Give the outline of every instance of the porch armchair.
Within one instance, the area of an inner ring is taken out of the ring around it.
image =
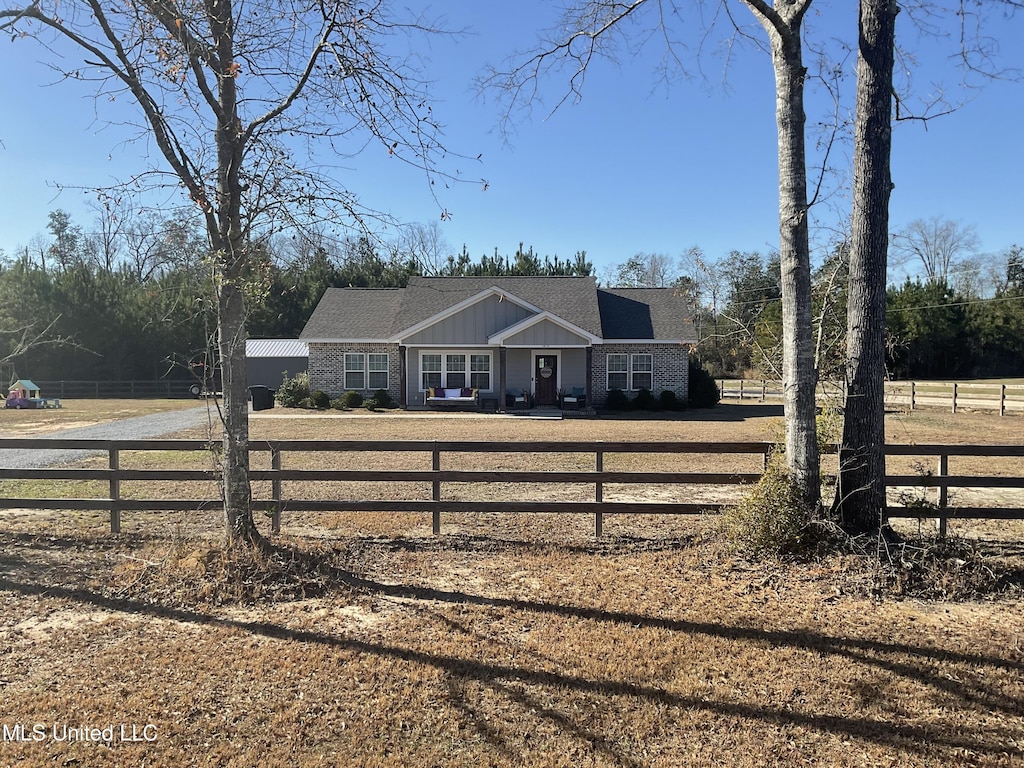
[[[564,391],[560,393],[560,406],[561,410],[572,409],[578,410],[586,406],[586,391],[584,387],[573,387],[569,392]]]
[[[506,409],[530,408],[530,396],[525,390],[517,391],[511,389],[506,390],[505,405]]]

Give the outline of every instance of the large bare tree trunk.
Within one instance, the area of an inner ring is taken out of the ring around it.
[[[885,504],[884,410],[885,312],[889,212],[892,90],[897,6],[895,0],[860,0],[860,6],[854,158],[854,178],[851,249],[849,273],[847,359],[847,390],[839,480],[834,505],[844,528],[855,534],[879,529]]]
[[[780,249],[783,327],[783,375],[787,465],[806,509],[812,513],[820,507],[820,463],[817,439],[815,394],[817,383],[812,326],[811,277],[809,248],[807,184],[804,129],[805,119],[803,95],[806,70],[802,61],[801,20],[811,0],[780,0],[773,9],[761,0],[745,0],[766,29],[770,40],[776,84],[776,114],[778,134]]]

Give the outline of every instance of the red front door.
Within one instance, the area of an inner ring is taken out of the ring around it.
[[[558,357],[552,354],[537,354],[535,358],[535,369],[534,373],[535,387],[534,397],[537,405],[557,405],[557,369]]]

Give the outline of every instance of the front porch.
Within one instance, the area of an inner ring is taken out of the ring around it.
[[[593,347],[572,346],[540,347],[531,345],[519,347],[446,348],[433,346],[413,347],[400,347],[401,370],[400,387],[405,397],[400,402],[403,407],[412,409],[426,402],[426,393],[433,388],[472,388],[478,391],[479,402],[477,409],[482,412],[507,412],[554,410],[579,410],[582,415],[594,415],[594,400],[591,387],[593,363]]]

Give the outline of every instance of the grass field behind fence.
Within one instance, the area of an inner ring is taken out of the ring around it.
[[[571,516],[460,515],[437,537],[424,516],[327,513],[298,517],[260,569],[223,553],[221,515],[211,511],[127,518],[121,536],[104,535],[101,521],[46,512],[0,515],[0,697],[8,723],[43,724],[46,739],[0,742],[0,765],[223,766],[655,766],[1016,766],[1024,762],[1024,608],[1019,595],[968,601],[893,597],[872,592],[877,573],[852,556],[781,565],[747,563],[723,547],[710,518],[637,516],[616,522],[602,542]],[[647,440],[772,439],[780,427],[778,407],[739,403],[668,419],[622,418],[559,422],[453,416],[413,420],[399,415],[294,417],[279,409],[252,421],[253,438],[404,439],[425,434],[437,439],[642,439]],[[887,441],[1004,443],[1020,437],[1016,421],[990,414],[925,412],[889,415]],[[1022,558],[1019,531],[988,525],[963,531],[992,547],[999,541]],[[115,729],[112,741],[56,740],[53,724]],[[532,458],[511,454],[494,457],[501,468],[534,467]],[[121,741],[121,726],[148,736],[153,740]],[[141,465],[142,457],[127,455],[125,466]]]

